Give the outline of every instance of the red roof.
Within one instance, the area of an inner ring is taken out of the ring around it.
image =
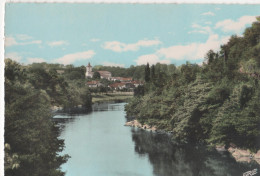
[[[121,87],[125,85],[125,83],[115,83],[108,86],[111,86],[109,87],[116,88]]]
[[[137,84],[143,84],[143,82],[139,80],[135,80],[130,83]]]
[[[111,74],[111,72],[107,71],[98,71],[101,75],[104,74]]]
[[[90,81],[86,83],[89,85],[95,85],[101,83],[98,81]]]
[[[127,78],[122,77],[121,80],[122,81],[131,81],[133,79],[131,77]]]
[[[115,79],[121,81],[132,81],[132,77],[127,78],[121,77],[112,77],[112,79]]]

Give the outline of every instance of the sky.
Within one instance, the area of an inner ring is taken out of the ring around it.
[[[254,5],[197,4],[93,4],[89,3],[73,4],[59,3],[53,4],[49,3],[7,3],[5,10],[5,58],[10,58],[24,64],[30,64],[34,62],[61,63],[65,65],[72,64],[76,66],[87,65],[89,61],[93,65],[98,65],[128,67],[132,65],[153,64],[160,63],[181,65],[187,62],[201,64],[204,60],[204,55],[211,49],[217,52],[221,44],[225,44],[232,35],[243,36],[243,31],[253,23],[260,14],[260,4]]]

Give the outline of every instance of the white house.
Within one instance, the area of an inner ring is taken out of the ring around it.
[[[98,81],[89,81],[88,83],[87,81],[87,86],[90,87],[99,87],[104,85]]]

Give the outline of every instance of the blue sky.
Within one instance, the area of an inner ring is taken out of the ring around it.
[[[87,65],[88,61],[93,65],[109,65],[127,67],[131,65],[139,65],[148,63],[153,64],[158,62],[167,64],[171,63],[179,65],[188,61],[192,63],[202,63],[206,52],[211,49],[217,51],[220,45],[226,43],[229,37],[234,34],[241,35],[246,27],[251,26],[252,22],[256,21],[255,16],[260,16],[260,5],[225,5],[217,4],[213,5],[207,4],[102,4],[55,4],[17,3],[6,4],[5,15],[5,58],[11,58],[21,63],[28,64],[34,62],[42,62],[68,64],[73,64],[76,66]]]

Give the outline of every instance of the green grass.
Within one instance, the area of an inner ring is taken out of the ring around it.
[[[109,93],[105,94],[92,94],[92,103],[102,102],[115,101],[126,101],[134,96],[132,95],[134,94],[124,93]]]

